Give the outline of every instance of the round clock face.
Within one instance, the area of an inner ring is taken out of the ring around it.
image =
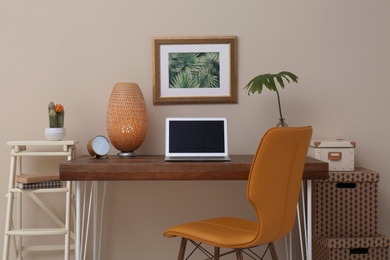
[[[96,136],[89,141],[87,145],[88,153],[89,151],[90,155],[96,158],[98,158],[102,156],[107,155],[110,149],[110,143],[108,139],[106,137],[102,136]]]
[[[110,148],[110,145],[108,139],[103,136],[98,136],[93,140],[92,145],[92,147],[94,151],[95,151],[97,155],[105,155],[109,152]]]

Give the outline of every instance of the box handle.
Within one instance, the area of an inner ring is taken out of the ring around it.
[[[356,188],[357,184],[355,183],[337,183],[336,186],[336,188],[343,188],[352,189]]]
[[[342,153],[340,152],[328,152],[328,160],[333,161],[341,161],[342,159]]]
[[[354,249],[350,249],[350,254],[353,255],[359,255],[368,254],[369,248],[352,248]]]

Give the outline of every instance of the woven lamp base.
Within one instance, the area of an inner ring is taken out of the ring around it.
[[[146,106],[143,95],[139,86],[135,83],[124,82],[122,83],[117,83],[112,90],[108,106],[107,113],[106,124],[108,136],[112,144],[117,150],[121,151],[117,156],[124,157],[134,157],[135,155],[134,151],[138,149],[142,144],[146,136],[148,126]]]

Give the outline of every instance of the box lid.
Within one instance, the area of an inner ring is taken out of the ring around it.
[[[329,178],[325,180],[321,180],[327,182],[334,182],[347,183],[354,182],[352,183],[363,182],[379,182],[380,180],[380,174],[377,172],[373,171],[360,167],[355,167],[355,171],[330,171],[329,174]]]
[[[310,145],[311,147],[320,148],[354,148],[356,147],[356,143],[351,141],[349,141],[342,139],[313,139],[312,141],[311,139]]]
[[[318,237],[314,237],[314,241],[315,240],[320,244],[328,248],[360,248],[362,247],[367,248],[372,247],[376,248],[381,247],[389,247],[390,242],[388,237],[380,235],[376,237],[372,237],[350,238],[340,238]]]

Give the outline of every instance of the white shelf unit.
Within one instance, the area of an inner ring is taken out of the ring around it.
[[[6,144],[11,147],[10,169],[9,178],[9,188],[6,196],[7,200],[6,219],[4,237],[3,256],[2,260],[9,260],[11,237],[15,247],[15,255],[17,260],[23,259],[23,251],[30,251],[64,250],[64,259],[68,260],[70,256],[70,250],[74,248],[74,233],[70,227],[70,219],[73,214],[71,214],[71,209],[74,205],[72,196],[72,182],[68,181],[64,182],[61,188],[49,188],[29,190],[24,190],[17,188],[17,175],[24,174],[22,164],[22,157],[42,157],[49,159],[52,157],[64,157],[64,160],[70,160],[75,158],[76,145],[79,141],[13,141]],[[43,213],[47,214],[58,226],[54,228],[23,228],[22,222],[23,218],[28,216],[22,215],[22,199],[24,194],[29,197],[39,206]],[[65,214],[61,221],[61,216],[57,216],[49,206],[42,200],[38,196],[43,193],[65,193],[65,199],[58,203],[64,202]],[[23,236],[46,236],[49,235],[60,235],[64,236],[64,243],[60,245],[25,245],[23,242]],[[70,239],[71,237],[73,241],[72,246]]]

